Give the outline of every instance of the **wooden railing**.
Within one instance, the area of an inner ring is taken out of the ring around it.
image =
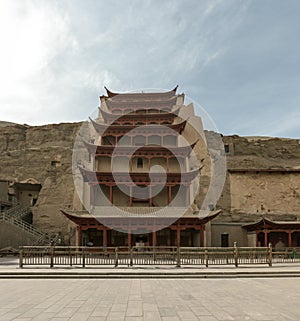
[[[271,246],[267,247],[236,247],[238,246],[224,248],[202,247],[152,247],[148,246],[142,247],[100,247],[34,246],[24,246],[20,247],[19,266],[22,267],[26,265],[59,266],[93,266],[110,265],[116,267],[120,265],[134,266],[135,265],[175,265],[179,267],[186,265],[202,266],[217,265],[233,265],[237,267],[242,264],[267,264],[271,267],[273,263],[292,262],[300,262],[300,248],[287,248],[282,251],[275,251]]]

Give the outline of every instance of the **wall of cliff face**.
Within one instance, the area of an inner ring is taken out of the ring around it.
[[[300,139],[292,139],[268,137],[242,137],[235,135],[232,136],[224,136],[223,141],[228,149],[226,154],[227,160],[227,169],[233,171],[227,175],[227,180],[223,192],[223,196],[219,201],[219,207],[224,209],[224,214],[218,219],[230,222],[251,222],[259,220],[263,215],[273,220],[300,220]],[[248,172],[236,171],[241,169],[252,170]],[[290,169],[299,170],[299,172],[285,171]],[[263,171],[271,168],[272,172]]]
[[[81,123],[71,123],[53,124],[42,126],[33,126],[4,124],[0,122],[0,179],[15,181],[21,181],[32,178],[41,183],[42,187],[38,201],[33,209],[33,225],[49,233],[56,233],[60,232],[65,236],[67,243],[69,238],[74,238],[75,226],[61,214],[60,209],[73,207],[74,191],[72,172],[72,152],[74,140]],[[223,142],[230,147],[227,155],[227,165],[228,169],[245,168],[300,168],[300,141],[296,139],[264,138],[250,138],[235,136],[223,136]],[[238,221],[244,220],[246,215],[255,216],[253,208],[257,211],[257,207],[266,202],[261,203],[260,195],[257,191],[257,186],[261,186],[265,194],[263,200],[268,199],[268,204],[275,204],[281,199],[284,205],[285,199],[284,186],[280,191],[280,199],[276,191],[279,185],[274,173],[267,174],[249,174],[238,173],[227,177],[223,193],[218,203],[218,207],[223,209],[225,214],[219,217],[219,220]],[[295,216],[300,214],[296,206],[300,208],[299,191],[300,182],[299,175],[293,175],[287,183],[289,203],[294,205],[289,212]],[[288,212],[274,213],[266,211],[268,215],[277,214],[273,218],[279,217],[281,221]],[[215,135],[211,132],[206,132],[206,136]],[[279,208],[283,211],[287,207],[283,205]],[[278,185],[275,189],[272,189],[273,184]],[[249,182],[254,182],[255,177],[255,186]],[[247,221],[252,219],[247,216]]]
[[[18,182],[31,178],[35,179],[43,185],[37,202],[33,209],[33,225],[46,232],[51,234],[60,232],[65,235],[72,235],[74,226],[60,213],[60,208],[65,208],[72,207],[74,188],[72,174],[72,156],[73,142],[81,123],[63,123],[42,126],[8,125],[0,127],[0,178],[11,181]]]

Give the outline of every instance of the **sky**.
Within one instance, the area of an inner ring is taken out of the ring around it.
[[[105,93],[104,85],[116,92],[148,89],[169,90],[179,84],[178,91],[196,102],[196,113],[200,113],[200,106],[209,114],[219,132],[226,135],[237,134],[243,136],[271,136],[300,138],[300,1],[294,0],[123,0],[116,1],[87,0],[0,0],[0,120],[32,125],[40,125],[50,123],[84,121],[99,105],[99,96]]]

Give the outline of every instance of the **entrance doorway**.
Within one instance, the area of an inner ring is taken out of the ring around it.
[[[229,235],[228,233],[225,233],[221,234],[221,247],[229,247]]]
[[[143,247],[144,246],[148,246],[152,245],[152,242],[150,242],[150,235],[152,234],[136,234],[134,235],[133,236],[133,246]]]

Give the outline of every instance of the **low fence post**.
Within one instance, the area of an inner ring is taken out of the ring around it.
[[[270,268],[272,265],[272,245],[273,244],[269,243],[268,248],[268,262]]]
[[[179,267],[181,267],[181,260],[180,251],[180,247],[177,247],[177,262],[176,266]]]
[[[85,265],[85,249],[86,248],[82,247],[82,266],[84,269]]]
[[[115,250],[115,267],[119,266],[118,265],[118,247],[116,247]]]
[[[130,247],[130,266],[133,266],[133,249],[134,248]]]
[[[54,247],[51,243],[50,248],[50,268],[53,268],[54,264]]]
[[[69,258],[70,266],[72,266],[72,255],[71,248],[69,248]]]
[[[205,266],[208,267],[209,261],[209,256],[208,251],[209,250],[205,249]]]
[[[23,251],[22,247],[20,247],[19,256],[19,268],[23,268]]]
[[[238,251],[237,242],[234,242],[234,257],[235,267],[238,267]]]

